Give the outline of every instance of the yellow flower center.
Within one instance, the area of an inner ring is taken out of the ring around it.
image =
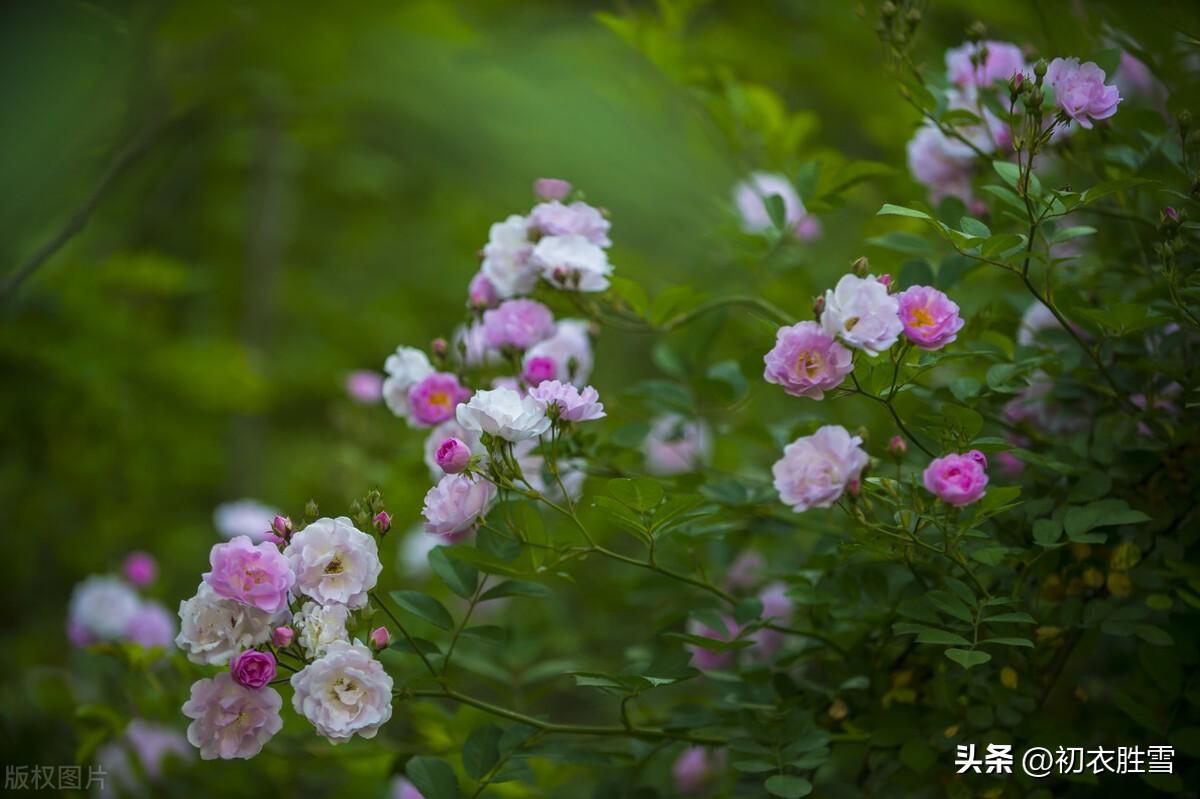
[[[450,397],[448,393],[444,391],[433,391],[428,397],[428,402],[433,405],[444,406],[448,406],[450,403]]]
[[[923,307],[919,307],[912,311],[912,315],[913,325],[919,327],[928,327],[933,326],[935,322],[929,310]]]

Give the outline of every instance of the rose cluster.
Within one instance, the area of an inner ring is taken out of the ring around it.
[[[1013,152],[1015,137],[1021,136],[1022,114],[1038,121],[1034,135],[1055,143],[1070,133],[1075,124],[1089,130],[1095,122],[1113,116],[1122,98],[1116,85],[1106,84],[1106,73],[1093,62],[1080,63],[1078,58],[1060,58],[1031,65],[1020,47],[1008,42],[985,40],[966,43],[945,53],[944,107],[950,112],[961,112],[968,122],[957,124],[927,120],[908,143],[908,166],[914,179],[928,188],[930,201],[936,203],[946,197],[956,197],[975,212],[982,212],[983,205],[973,195],[972,180],[981,158],[1006,158]],[[1043,115],[1042,105],[1047,89],[1052,90],[1058,113]]]
[[[290,664],[293,707],[330,741],[343,743],[355,735],[370,738],[391,717],[392,681],[364,644],[350,640],[348,629],[353,613],[364,608],[382,570],[376,538],[357,529],[348,518],[320,518],[298,529],[288,518],[276,515],[257,543],[245,534],[211,547],[210,570],[204,573],[195,595],[179,604],[180,630],[175,642],[194,663],[228,667],[217,675],[197,681],[181,711],[193,720],[187,731],[188,741],[200,750],[202,759],[252,758],[282,726],[282,699],[274,687],[279,662]]]
[[[891,349],[903,337],[905,346],[933,352],[953,342],[964,325],[958,305],[939,289],[917,285],[893,295],[891,277],[848,273],[818,301],[819,320],[782,327],[777,332],[775,345],[764,357],[764,380],[782,387],[790,395],[818,400],[841,386],[854,369],[858,352],[871,359]],[[774,484],[781,500],[797,512],[832,506],[848,490],[856,494],[870,458],[862,447],[862,438],[837,425],[828,425],[790,443],[773,467]],[[962,506],[980,498],[987,483],[986,460],[980,452],[949,456],[932,461],[925,474],[925,487],[950,505]]]

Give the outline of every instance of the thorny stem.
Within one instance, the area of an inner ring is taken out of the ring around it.
[[[892,396],[885,398],[874,395],[863,390],[855,374],[851,372],[850,376],[857,393],[882,404],[886,407],[902,434],[918,448],[929,457],[933,458],[938,457],[920,442],[903,421],[892,404]]]
[[[441,683],[444,677],[439,674],[432,664],[408,632],[395,613],[377,592],[371,591],[370,596],[395,625],[409,645],[422,661],[431,675]]]
[[[479,602],[479,598],[487,582],[487,578],[485,575],[478,583],[462,619],[455,629],[448,646],[447,651],[442,663],[442,676],[447,675],[454,650],[463,630],[468,623],[475,608]]]

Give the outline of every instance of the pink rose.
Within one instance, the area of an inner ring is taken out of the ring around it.
[[[276,545],[269,543],[253,544],[247,536],[238,536],[227,542],[213,546],[209,556],[212,569],[201,576],[219,596],[258,608],[270,614],[276,613],[286,607],[288,593],[295,582],[295,575]]]
[[[723,669],[732,666],[736,660],[736,650],[716,651],[695,645],[689,645],[692,655],[692,665],[703,671]],[[741,631],[741,627],[732,616],[723,615],[722,620],[726,628],[724,632],[712,629],[694,619],[690,619],[688,625],[688,633],[717,641],[727,642],[735,640]]]
[[[273,645],[279,648],[286,648],[293,642],[295,634],[294,630],[288,626],[278,626],[272,631],[271,638]]]
[[[346,378],[346,387],[347,395],[357,403],[365,405],[372,405],[380,403],[383,398],[383,387],[384,377],[379,373],[369,370],[356,370],[349,373]]]
[[[540,342],[553,336],[555,332],[554,318],[549,308],[537,301],[528,299],[515,299],[503,302],[500,306],[485,313],[483,319],[483,335],[487,346],[494,349],[513,348],[519,350],[525,350]]]
[[[805,321],[789,327],[782,327],[777,331],[776,344],[764,357],[764,379],[769,383],[781,385],[789,395],[820,400],[826,391],[836,388],[853,369],[850,351],[821,329],[817,322]]]
[[[1078,58],[1056,58],[1049,64],[1045,77],[1045,83],[1053,88],[1058,105],[1070,117],[1087,129],[1091,129],[1093,120],[1101,120],[1113,116],[1122,99],[1116,85],[1105,85],[1105,72],[1093,62],[1080,63]]]
[[[276,659],[271,653],[251,649],[243,652],[233,659],[230,665],[230,672],[235,682],[243,687],[256,690],[265,687],[276,677]]]
[[[724,750],[711,751],[701,746],[693,746],[684,750],[672,767],[672,774],[675,787],[679,794],[700,794],[717,778],[717,773],[724,765]]]
[[[957,333],[965,324],[959,315],[959,307],[942,292],[928,286],[913,286],[898,295],[900,305],[899,314],[906,337],[919,348],[927,350],[937,350],[954,341]]]
[[[522,376],[526,383],[535,387],[544,381],[554,378],[558,371],[557,366],[553,358],[546,356],[540,356],[526,359]]]
[[[485,309],[494,307],[499,301],[498,294],[494,285],[485,274],[481,271],[471,279],[468,289],[468,306],[477,309]]]
[[[959,507],[975,502],[983,496],[988,482],[988,476],[986,472],[986,458],[976,451],[965,454],[950,454],[933,460],[924,471],[923,476],[925,488],[948,504]]]
[[[969,42],[947,51],[945,57],[948,78],[956,85],[966,87],[990,88],[997,80],[1007,81],[1016,73],[1022,73],[1026,67],[1024,56],[1019,46],[1010,43],[990,40],[977,43]]]
[[[436,463],[445,474],[458,474],[465,470],[471,459],[471,450],[464,442],[457,438],[451,437],[443,441],[439,446],[436,452]]]
[[[281,697],[274,689],[250,690],[236,683],[230,673],[222,672],[212,678],[202,679],[193,684],[190,698],[182,707],[183,715],[195,720],[187,728],[187,738],[190,743],[200,749],[202,759],[247,759],[256,756],[268,740],[282,728],[282,720],[279,712],[282,705]]]
[[[572,189],[572,184],[566,180],[551,178],[540,178],[534,181],[533,188],[534,194],[540,199],[549,201],[565,199],[570,193]]]
[[[773,465],[774,484],[782,501],[798,513],[813,508],[829,508],[858,479],[870,459],[861,447],[862,439],[858,436],[851,436],[842,426],[828,425],[820,428],[812,435],[799,438],[785,448],[783,457]]]

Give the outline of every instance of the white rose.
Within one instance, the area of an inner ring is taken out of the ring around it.
[[[116,576],[90,576],[74,588],[69,606],[69,619],[72,625],[80,628],[100,640],[114,640],[123,638],[130,620],[139,610],[141,603],[137,592]]]
[[[312,723],[319,734],[336,744],[349,741],[356,733],[364,738],[373,738],[380,727],[390,719],[392,711],[392,679],[362,642],[333,642],[323,656],[292,676],[290,682],[294,691],[293,708]]]
[[[305,603],[298,614],[293,619],[293,626],[298,634],[297,640],[308,658],[317,658],[324,654],[330,644],[339,641],[348,641],[346,626],[350,612],[346,605],[339,604],[321,605],[311,601]]]
[[[274,622],[286,619],[286,613],[273,616],[258,608],[219,596],[207,583],[201,582],[195,596],[180,603],[179,612],[182,627],[174,642],[186,653],[189,660],[198,664],[226,665],[234,655],[268,640]]]
[[[613,271],[604,250],[580,234],[549,236],[541,239],[533,250],[532,260],[540,270],[543,278],[557,288],[587,292],[603,291],[609,287],[608,275]]]
[[[408,394],[411,387],[433,373],[434,369],[427,355],[419,349],[406,346],[401,346],[385,360],[384,369],[387,375],[382,386],[383,397],[387,406],[397,417],[406,418],[408,413]]]
[[[284,552],[297,579],[295,589],[323,604],[342,603],[354,610],[367,604],[368,592],[374,586],[382,568],[375,539],[355,528],[348,517],[318,519],[293,536]]]
[[[532,291],[537,282],[538,274],[537,268],[530,262],[530,254],[533,248],[528,236],[526,218],[518,215],[511,215],[504,221],[493,224],[489,231],[489,242],[484,248],[484,258],[480,270],[490,280],[501,300]]]
[[[823,330],[829,335],[838,337],[850,346],[860,349],[873,358],[892,346],[903,331],[903,324],[899,317],[899,303],[896,297],[889,294],[887,287],[871,276],[863,278],[847,273],[839,280],[834,289],[826,291],[824,308],[820,320]]]
[[[479,390],[465,403],[457,406],[456,415],[459,423],[468,430],[498,436],[512,443],[540,436],[549,429],[551,422],[538,402],[527,396],[523,397],[516,391],[510,388],[498,388],[491,390]]]

